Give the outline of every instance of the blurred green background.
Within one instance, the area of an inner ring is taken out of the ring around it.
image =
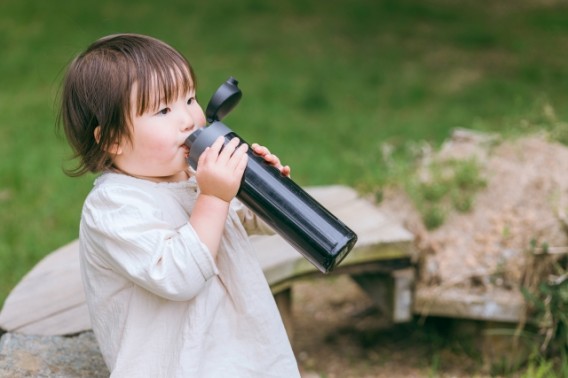
[[[231,75],[239,79],[244,95],[240,105],[224,121],[248,141],[266,145],[292,167],[294,179],[302,185],[347,184],[367,192],[396,181],[398,172],[382,159],[382,146],[389,144],[396,160],[403,162],[411,159],[412,144],[422,140],[438,145],[456,126],[507,134],[549,128],[563,140],[563,128],[568,115],[567,104],[568,7],[561,1],[333,0],[262,1],[258,0],[163,1],[137,0],[58,1],[1,0],[0,11],[0,306],[17,281],[44,255],[77,237],[81,203],[92,185],[93,177],[67,178],[61,168],[72,164],[65,140],[55,132],[58,90],[66,64],[92,41],[110,33],[129,32],[149,34],[170,43],[190,59],[198,76],[198,94],[203,107],[216,88]]]

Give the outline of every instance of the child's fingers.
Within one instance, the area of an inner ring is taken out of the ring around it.
[[[241,154],[243,155],[238,156],[238,160],[235,169],[235,173],[240,176],[243,174],[247,166],[248,160],[248,155],[245,153]],[[246,152],[247,148],[246,149],[245,147],[244,152]]]
[[[214,142],[211,146],[206,148],[204,152],[201,156],[205,155],[204,162],[211,161],[211,162],[216,161],[223,146],[224,141],[224,137],[220,135]],[[205,154],[205,151],[207,151],[207,154]]]
[[[281,173],[285,176],[290,177],[291,172],[291,168],[287,165],[281,168]]]
[[[242,157],[248,157],[246,153],[248,149],[248,145],[244,143],[243,143],[235,149],[229,160],[227,164],[231,167],[236,170],[240,163],[241,164]]]
[[[265,156],[265,160],[274,166],[280,169],[282,167],[280,161],[280,160],[277,156],[272,154],[269,154]]]
[[[254,143],[251,146],[253,150],[256,154],[264,157],[265,156],[270,154],[270,152],[267,147],[259,145],[260,144]]]
[[[228,162],[235,151],[237,147],[240,142],[238,138],[233,138],[226,144],[220,152],[219,154],[218,161],[222,163],[226,163]]]
[[[204,151],[201,154],[198,159],[197,165],[198,167],[202,167],[205,163],[208,157],[209,152],[211,148],[210,147],[206,147]]]
[[[267,147],[259,145],[258,143],[254,143],[250,146],[256,154],[262,157],[269,164],[280,170],[281,173],[286,176],[290,175],[291,170],[289,166],[283,166],[278,156],[270,153],[269,149]]]

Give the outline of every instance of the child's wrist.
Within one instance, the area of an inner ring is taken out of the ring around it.
[[[218,206],[220,205],[227,206],[230,202],[232,198],[226,199],[222,197],[217,195],[204,193],[202,192],[199,196],[203,202],[207,202],[206,203],[211,205],[212,206]]]

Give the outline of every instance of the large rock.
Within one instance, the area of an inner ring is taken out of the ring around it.
[[[91,377],[108,377],[109,373],[98,347],[93,332],[85,332],[73,337],[57,336],[37,336],[14,333],[6,333],[0,339],[0,377],[58,377],[62,378]]]

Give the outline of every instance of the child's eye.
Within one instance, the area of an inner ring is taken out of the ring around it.
[[[170,112],[170,108],[168,107],[166,107],[161,109],[156,113],[158,114],[165,115],[169,113]]]
[[[196,101],[196,98],[195,97],[191,97],[187,100],[187,104],[190,105],[195,101]]]

